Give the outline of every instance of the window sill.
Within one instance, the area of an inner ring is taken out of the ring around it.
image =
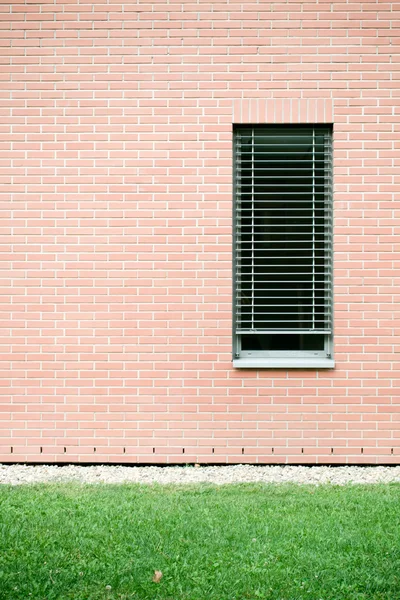
[[[233,360],[233,367],[243,369],[251,368],[254,369],[272,369],[281,368],[288,369],[292,368],[301,369],[307,368],[316,369],[331,369],[335,367],[335,361],[330,358],[299,358],[301,357],[291,358],[286,357],[284,358],[239,358]]]

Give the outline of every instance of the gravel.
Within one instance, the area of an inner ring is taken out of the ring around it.
[[[349,466],[343,467],[313,466],[255,466],[251,465],[211,466],[135,467],[98,465],[94,466],[86,466],[68,465],[64,466],[46,465],[0,465],[0,484],[9,484],[14,485],[40,483],[64,483],[68,482],[93,483],[187,484],[200,483],[225,484],[255,482],[269,483],[326,484],[340,485],[351,484],[400,483],[400,466],[388,467],[384,466],[368,467]]]

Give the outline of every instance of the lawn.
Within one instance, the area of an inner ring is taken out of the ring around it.
[[[347,486],[241,485],[219,487],[207,485],[190,486],[86,485],[66,485],[4,486],[0,488],[0,598],[7,600],[28,599],[91,600],[143,599],[166,600],[229,600],[250,599],[297,600],[396,600],[400,598],[400,485]],[[158,582],[151,581],[156,570],[164,574]]]

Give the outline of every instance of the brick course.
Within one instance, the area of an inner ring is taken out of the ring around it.
[[[400,2],[311,0],[306,2],[187,1],[99,0],[89,3],[72,0],[22,0],[0,5],[0,116],[1,302],[0,461],[176,463],[199,462],[304,463],[400,463],[399,402],[400,137],[399,40]],[[285,370],[235,371],[231,364],[231,273],[232,123],[263,123],[334,122],[335,295],[335,369],[326,371]]]

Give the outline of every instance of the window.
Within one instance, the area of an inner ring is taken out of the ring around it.
[[[237,126],[234,132],[234,367],[333,367],[332,308],[332,134],[330,126],[272,125],[268,126]]]

